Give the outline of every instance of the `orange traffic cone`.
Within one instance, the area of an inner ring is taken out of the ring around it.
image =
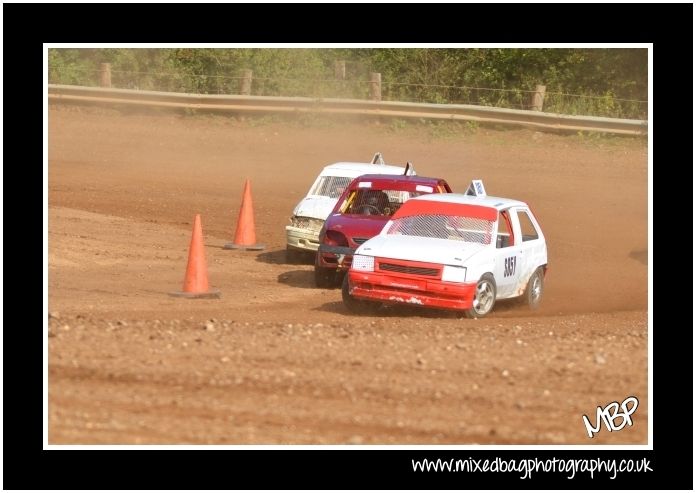
[[[219,298],[221,295],[220,290],[209,288],[207,269],[202,233],[200,214],[196,214],[194,221],[193,231],[189,250],[189,254],[185,278],[182,291],[169,293],[171,296],[191,298]]]
[[[230,249],[263,250],[266,246],[256,243],[255,227],[250,182],[248,178],[245,183],[241,208],[239,214],[237,227],[234,242],[225,244],[223,249]]]

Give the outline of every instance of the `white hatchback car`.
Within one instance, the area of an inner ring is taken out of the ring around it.
[[[533,309],[538,307],[542,297],[547,266],[547,249],[544,236],[536,218],[526,203],[512,199],[486,196],[482,183],[476,179],[470,188],[475,194],[431,194],[413,198],[404,203],[378,235],[365,242],[356,250],[351,267],[343,285],[343,301],[351,311],[361,311],[376,303],[404,303],[463,311],[469,318],[480,318],[490,313],[497,299],[520,297]]]
[[[325,167],[318,176],[306,195],[293,210],[293,214],[290,220],[291,224],[286,227],[288,260],[295,260],[295,252],[317,252],[319,245],[319,233],[326,219],[333,209],[339,197],[353,179],[364,174],[376,174],[399,175],[404,174],[406,169],[402,166],[385,165],[381,153],[377,152],[370,163],[344,162],[335,163]],[[409,166],[406,171],[407,175],[416,175],[413,167]]]

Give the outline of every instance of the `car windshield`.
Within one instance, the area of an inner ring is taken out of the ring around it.
[[[318,195],[333,198],[338,198],[352,181],[352,178],[348,177],[334,176],[322,176],[310,191],[309,195]]]
[[[484,219],[461,216],[437,215],[421,215],[401,217],[393,221],[386,233],[388,235],[403,235],[419,237],[434,238],[484,244],[490,244],[492,236],[494,221],[489,221]]]
[[[346,214],[391,216],[397,211],[406,200],[423,194],[423,192],[415,191],[393,190],[363,189],[357,189],[351,191],[339,208],[340,212]]]

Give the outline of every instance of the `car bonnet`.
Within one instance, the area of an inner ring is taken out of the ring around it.
[[[304,198],[295,208],[293,212],[294,216],[310,217],[325,220],[333,209],[338,199],[324,196],[312,195]]]
[[[367,241],[357,249],[356,254],[368,255],[378,257],[451,265],[463,265],[475,255],[485,249],[489,245],[453,240],[397,235],[378,235]]]

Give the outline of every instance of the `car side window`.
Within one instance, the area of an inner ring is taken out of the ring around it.
[[[535,240],[539,238],[538,232],[526,211],[517,211],[517,214],[520,226],[522,237],[522,242]]]
[[[509,212],[507,211],[501,211],[498,216],[498,228],[496,240],[496,248],[505,248],[514,245],[514,236],[510,219]]]

